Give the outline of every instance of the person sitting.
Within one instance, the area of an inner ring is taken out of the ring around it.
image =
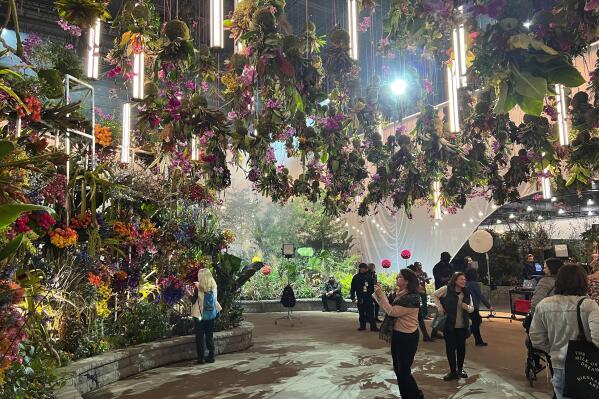
[[[557,273],[563,265],[563,261],[558,258],[550,258],[545,261],[544,269],[545,277],[541,278],[535,288],[535,290],[531,300],[531,315],[533,314],[536,307],[541,300],[549,296],[553,295]]]
[[[341,294],[341,288],[340,283],[336,281],[334,276],[330,274],[328,281],[325,283],[322,295],[323,312],[329,312],[328,304],[328,300],[331,299],[335,300],[337,312],[341,312],[341,303],[342,299]]]

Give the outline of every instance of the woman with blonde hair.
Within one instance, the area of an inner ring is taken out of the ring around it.
[[[206,362],[213,363],[215,358],[213,337],[214,327],[214,321],[222,308],[217,300],[217,285],[209,269],[200,269],[198,272],[198,280],[195,284],[195,288],[192,298],[192,303],[191,314],[193,318],[195,326],[197,357],[197,364],[204,364],[204,355],[205,353],[204,340],[205,335],[206,345],[209,353]]]

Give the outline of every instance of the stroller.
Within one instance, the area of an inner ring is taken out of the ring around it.
[[[528,313],[523,323],[527,335],[525,343],[527,348],[527,356],[525,370],[525,375],[531,387],[537,379],[537,375],[548,368],[553,377],[553,371],[550,354],[533,347],[529,335],[529,330],[532,319],[532,314]]]

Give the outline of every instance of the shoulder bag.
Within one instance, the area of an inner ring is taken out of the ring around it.
[[[563,396],[574,399],[587,399],[599,397],[599,348],[589,341],[586,338],[580,312],[581,305],[586,298],[582,298],[577,305],[577,318],[579,329],[579,334],[578,339],[569,341],[565,364],[565,382]]]

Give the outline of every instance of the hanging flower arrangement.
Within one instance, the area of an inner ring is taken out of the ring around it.
[[[59,248],[64,248],[74,246],[78,240],[78,236],[77,232],[69,227],[63,228],[57,228],[49,233],[50,237],[50,240],[52,244]]]

